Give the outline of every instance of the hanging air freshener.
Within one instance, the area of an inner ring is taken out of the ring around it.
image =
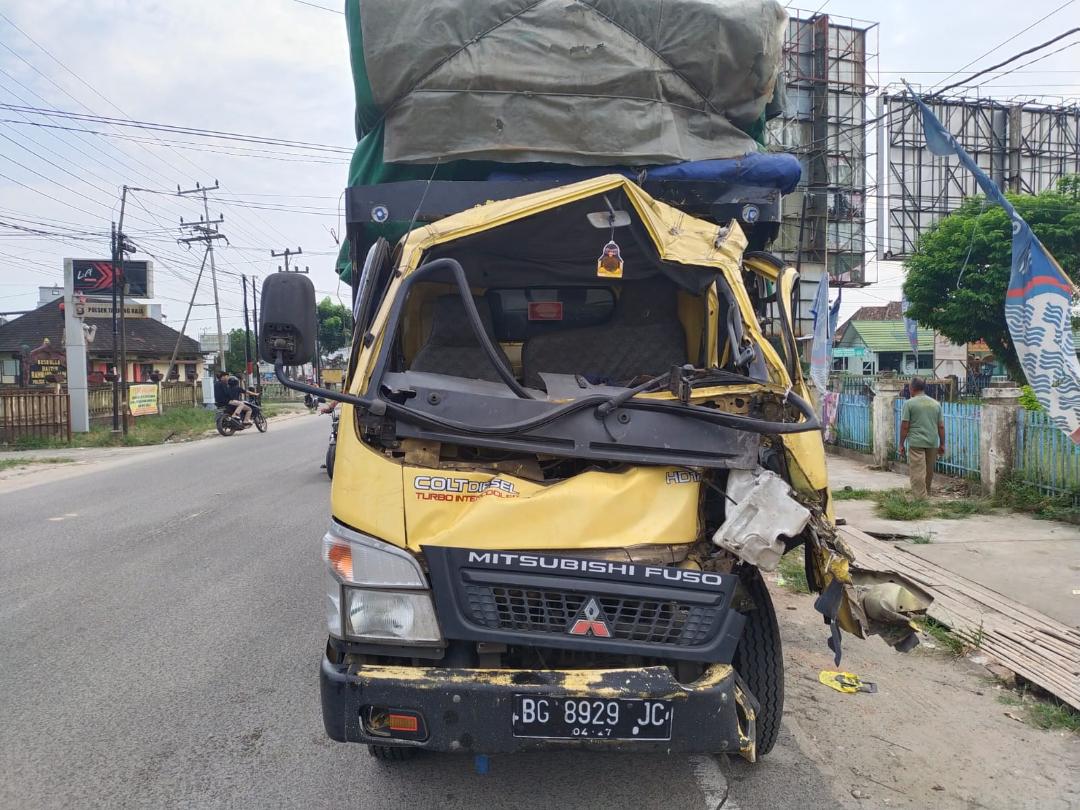
[[[619,246],[612,240],[605,245],[597,264],[597,277],[602,278],[621,279],[623,276],[623,270],[624,264]]]

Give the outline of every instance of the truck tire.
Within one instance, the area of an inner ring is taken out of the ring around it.
[[[767,755],[774,746],[780,730],[784,699],[784,668],[781,640],[776,615],[767,587],[757,568],[746,568],[742,575],[743,586],[756,607],[746,614],[746,622],[733,659],[733,666],[760,704],[756,719],[756,749],[759,756]]]
[[[418,753],[418,749],[411,747],[388,746],[378,745],[368,745],[369,753],[376,759],[384,761],[403,761],[411,759]]]

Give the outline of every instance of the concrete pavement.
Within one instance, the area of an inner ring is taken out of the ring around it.
[[[581,756],[572,754],[496,758],[489,776],[477,777],[466,757],[429,757],[393,768],[372,760],[363,747],[331,743],[322,732],[316,673],[325,636],[320,536],[328,517],[328,480],[320,469],[328,426],[325,419],[306,417],[273,425],[265,436],[252,432],[172,447],[119,451],[95,464],[19,478],[0,490],[0,706],[0,807],[371,807],[609,808],[667,806],[713,810],[728,794],[727,764],[710,757]],[[804,806],[777,802],[785,796],[811,797],[814,807],[831,802],[828,779],[807,763],[787,731],[772,760],[745,778],[746,798],[728,799],[727,807]]]
[[[1080,628],[1080,596],[1075,595],[1080,586],[1080,527],[1056,521],[1038,520],[1028,515],[997,510],[992,514],[980,514],[961,519],[930,518],[912,521],[891,520],[877,516],[873,502],[865,500],[836,501],[836,514],[853,526],[877,536],[916,537],[928,538],[930,543],[906,545],[905,550],[1029,606],[1068,625]],[[834,491],[847,486],[858,489],[882,490],[908,487],[907,476],[867,468],[869,463],[831,454],[828,459],[830,476]]]

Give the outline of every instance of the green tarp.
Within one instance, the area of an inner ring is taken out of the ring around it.
[[[349,170],[349,186],[419,179],[478,180],[508,163],[592,166],[650,166],[705,159],[739,157],[757,149],[769,103],[782,85],[779,75],[786,14],[777,0],[346,0],[346,16],[355,89],[357,145]],[[404,233],[407,222],[365,226],[370,240],[382,235],[394,242]],[[347,269],[347,244],[339,260],[339,271]]]
[[[583,166],[668,164],[681,161],[737,157],[757,148],[747,132],[758,126],[778,82],[786,14],[777,0],[347,0],[347,13],[356,96],[358,135],[384,125],[384,162],[405,164],[466,159],[505,162],[547,162]]]

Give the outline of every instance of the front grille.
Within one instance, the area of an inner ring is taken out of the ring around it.
[[[466,584],[467,609],[474,623],[492,629],[564,635],[572,622],[577,618],[590,595],[574,592],[472,584]],[[705,643],[713,634],[719,613],[717,608],[685,604],[678,601],[619,597],[595,597],[604,618],[614,638],[638,643],[695,646]]]

